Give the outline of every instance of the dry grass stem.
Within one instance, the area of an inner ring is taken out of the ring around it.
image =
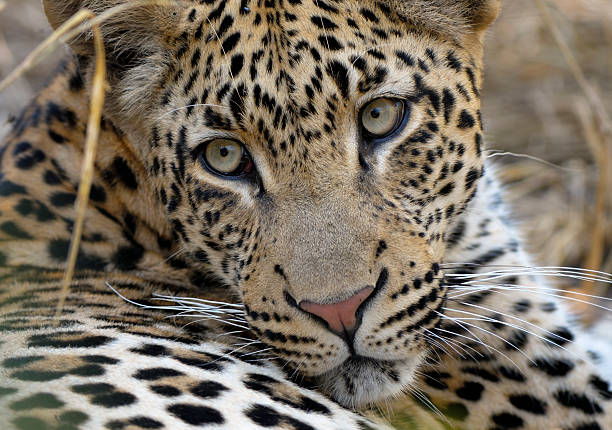
[[[106,61],[103,39],[98,24],[93,24],[95,56],[95,72],[93,77],[90,101],[90,109],[88,118],[85,147],[85,155],[82,168],[82,173],[75,205],[76,211],[76,217],[70,245],[67,265],[62,283],[60,298],[57,306],[55,324],[57,325],[68,293],[74,272],[89,198],[94,172],[94,164],[100,130],[100,126],[105,95]],[[91,12],[82,10],[77,15],[92,16]]]

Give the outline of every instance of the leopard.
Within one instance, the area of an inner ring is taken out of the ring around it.
[[[75,204],[82,176],[93,82],[101,53],[96,50],[94,30],[85,29],[69,40],[62,64],[29,106],[15,120],[0,150],[0,421],[2,429],[386,429],[394,425],[374,411],[378,406],[409,415],[416,428],[487,430],[516,429],[612,430],[612,393],[602,364],[607,354],[592,350],[588,336],[542,270],[535,269],[486,153],[481,108],[484,37],[502,7],[500,0],[43,0],[49,24],[56,30],[83,8],[98,17],[106,67],[104,105],[76,268],[66,293],[61,288],[76,221]]]

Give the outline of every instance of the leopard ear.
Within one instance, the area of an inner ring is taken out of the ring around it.
[[[438,34],[451,39],[460,44],[469,47],[475,44],[480,45],[484,30],[496,19],[500,10],[501,0],[379,0],[381,5],[393,11],[411,26]]]
[[[100,26],[105,44],[107,57],[110,67],[127,68],[139,55],[145,56],[163,49],[164,41],[170,33],[175,33],[181,15],[178,10],[182,8],[178,1],[169,0],[165,2],[159,1],[148,4],[144,2],[130,2],[130,0],[42,0],[48,21],[55,30],[80,10],[87,9],[98,15],[108,11],[112,8],[124,6],[132,3],[135,7],[123,8],[107,18]],[[85,32],[68,43],[79,56],[90,57],[94,53],[91,32]]]

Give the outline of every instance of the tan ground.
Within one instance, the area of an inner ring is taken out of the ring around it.
[[[503,179],[508,185],[507,193],[517,219],[522,224],[529,247],[534,252],[538,265],[589,266],[589,258],[595,263],[593,267],[612,273],[612,197],[606,196],[605,204],[596,210],[598,180],[607,159],[608,181],[602,195],[608,194],[612,188],[612,160],[602,156],[594,157],[595,145],[587,143],[588,129],[581,125],[581,114],[586,124],[591,124],[593,118],[586,104],[586,99],[576,82],[537,7],[535,0],[504,0],[505,9],[487,39],[486,70],[483,109],[489,149],[520,154],[543,159],[539,162],[524,157],[502,156],[494,157]],[[607,106],[608,112],[612,112],[612,0],[550,0],[554,21],[577,58],[580,66]],[[0,14],[0,77],[4,77],[39,42],[50,32],[42,14],[40,0],[8,0]],[[31,71],[0,95],[0,137],[8,130],[7,119],[16,114],[43,84],[57,59],[62,56],[61,50]],[[595,293],[603,295],[610,293],[606,286],[599,286]],[[594,227],[598,219],[602,230],[594,236]],[[579,287],[577,283],[563,282],[564,287]]]

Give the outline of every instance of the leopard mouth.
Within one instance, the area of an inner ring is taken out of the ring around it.
[[[389,361],[360,356],[350,356],[341,364],[315,378],[322,390],[331,396],[342,405],[356,409],[398,394],[408,385],[414,381],[417,366],[421,363],[423,355],[418,355],[411,358],[401,360]]]

